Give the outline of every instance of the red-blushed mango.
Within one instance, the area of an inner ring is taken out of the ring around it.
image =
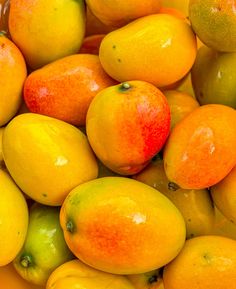
[[[217,236],[201,236],[186,241],[185,245],[178,256],[164,268],[163,281],[164,279],[164,289],[223,289],[229,288],[232,289],[236,289],[236,241],[228,238]]]
[[[26,195],[40,203],[53,206],[61,205],[67,195],[73,188],[82,183],[97,177],[98,171],[97,162],[86,137],[79,129],[65,122],[46,116],[30,113],[25,113],[17,116],[8,123],[4,130],[3,137],[3,156],[6,166],[14,180]]]
[[[23,85],[25,80],[27,76],[26,64],[22,54],[15,44],[10,40],[2,34],[0,32],[0,85],[1,89],[0,96],[0,127],[6,124],[17,112],[21,104],[22,100],[22,95]]]
[[[78,126],[82,126],[85,125],[86,116],[89,105],[92,100],[98,92],[107,87],[117,83],[106,74],[101,65],[98,56],[89,54],[77,54],[68,56],[51,63],[33,72],[27,77],[24,87],[24,99],[29,110],[34,113],[37,113],[53,117]]]
[[[85,263],[95,268],[106,272],[118,274],[136,274],[150,271],[161,267],[171,261],[180,251],[185,241],[186,232],[184,220],[181,214],[174,204],[158,191],[140,182],[128,178],[118,177],[103,177],[80,185],[71,191],[61,207],[60,220],[66,242],[69,247],[76,257]]]
[[[211,187],[211,194],[214,202],[217,207],[223,214],[229,220],[235,224],[236,224],[236,167],[234,167],[230,173],[220,182],[215,185],[215,186]]]
[[[87,114],[86,125],[87,135],[92,148],[99,159],[110,169],[120,174],[129,175],[136,173],[142,169],[156,153],[160,151],[164,144],[168,136],[170,128],[170,110],[166,99],[160,90],[151,84],[141,81],[130,81],[114,86],[109,87],[98,93],[91,103]]]
[[[9,31],[14,42],[22,52],[27,62],[31,69],[37,69],[51,62],[61,58],[78,52],[83,40],[85,32],[85,9],[83,0],[76,1],[74,0],[63,0],[59,1],[55,0],[11,0],[9,18]]]
[[[165,171],[168,179],[185,189],[198,189],[207,188],[221,181],[232,169],[236,164],[236,125],[236,114],[235,110],[227,106],[216,104],[209,104],[197,108],[176,125],[172,131],[164,150],[164,161]]]
[[[107,34],[102,41],[100,48],[99,55],[102,65],[107,73],[113,78],[121,82],[133,80],[141,80],[149,82],[159,87],[165,87],[171,85],[184,77],[190,70],[195,60],[197,49],[197,44],[196,37],[188,23],[184,20],[168,14],[155,14],[140,18],[118,29]]]
[[[46,289],[92,289],[96,288],[97,289],[135,289],[131,283],[126,277],[107,273],[100,271],[88,266],[77,259],[64,263],[53,271],[48,280],[46,287]]]
[[[95,16],[103,23],[108,26],[115,27],[119,27],[123,26],[132,21],[136,19],[150,14],[154,14],[159,12],[161,5],[161,0],[150,0],[146,1],[140,0],[128,0],[124,1],[116,0],[86,0],[87,5]]]

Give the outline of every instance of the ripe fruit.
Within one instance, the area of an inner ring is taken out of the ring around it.
[[[89,141],[97,157],[110,169],[120,174],[128,175],[136,173],[142,169],[156,153],[160,151],[164,144],[168,136],[170,127],[170,110],[166,99],[159,89],[146,82],[140,81],[130,81],[114,86],[105,89],[95,96],[87,112],[86,129]]]
[[[177,10],[182,12],[186,16],[188,16],[188,12],[189,0],[162,0],[162,6],[165,7],[175,8]]]
[[[88,143],[86,136],[78,129],[71,125],[59,120],[49,117],[31,113],[26,113],[17,116],[6,126],[3,138],[3,155],[6,166],[15,181],[22,191],[33,199],[41,203],[54,206],[61,205],[69,191],[79,184],[97,177],[98,169],[96,160]]]
[[[186,226],[186,237],[190,238],[202,235],[207,235],[213,232],[215,217],[213,204],[209,194],[206,189],[198,190],[185,190],[177,187],[167,179],[164,169],[163,160],[157,160],[152,162],[143,170],[138,174],[132,177],[133,178],[150,186],[156,189],[170,199],[179,210],[182,214],[184,218]]]
[[[117,83],[106,74],[101,66],[98,56],[87,54],[76,54],[74,55],[68,56],[51,63],[44,67],[31,73],[27,78],[24,87],[24,98],[27,106],[31,112],[50,116],[67,122],[79,126],[85,125],[87,111],[90,103],[97,93],[109,86]]]
[[[83,40],[85,29],[85,10],[83,1],[65,0],[58,1],[56,0],[11,0],[9,19],[9,28],[12,39],[21,50],[25,58],[27,63],[32,69],[36,69],[55,60],[78,52]]]
[[[180,121],[186,116],[199,106],[199,103],[190,95],[186,93],[177,91],[178,90],[169,90],[163,92],[167,99],[170,108],[171,114],[171,129],[173,129],[176,124]]]
[[[79,186],[72,190],[62,205],[60,216],[60,220],[66,242],[71,250],[80,260],[93,267],[100,270],[116,274],[136,274],[150,271],[163,266],[175,257],[181,249],[185,240],[185,224],[182,215],[174,205],[163,195],[156,190],[146,185],[131,179],[119,177],[104,177],[86,183]]]
[[[163,284],[162,278],[161,278],[159,269],[139,274],[129,275],[127,275],[127,277],[131,282],[134,285],[135,289],[164,289]]]
[[[86,265],[77,259],[65,263],[55,269],[48,279],[46,289],[74,289],[78,288],[89,289],[124,289],[135,289],[132,285],[124,276],[114,275],[100,271]]]
[[[172,15],[162,14],[156,14],[140,18],[121,28],[107,34],[101,43],[99,55],[102,65],[107,73],[113,78],[121,82],[132,80],[141,80],[149,82],[159,87],[170,85],[183,78],[190,70],[195,60],[197,48],[196,37],[187,22]]]
[[[235,288],[236,274],[236,241],[228,238],[216,236],[201,236],[186,241],[185,246],[177,257],[169,264],[165,268],[163,277],[165,289],[184,289],[188,288],[201,289],[218,289]]]
[[[236,51],[236,24],[235,1],[233,0],[226,1],[224,0],[189,0],[189,18],[193,29],[202,42],[209,47],[214,49],[218,51],[229,52]]]
[[[0,167],[1,165],[4,161],[3,161],[2,146],[2,139],[3,135],[4,127],[1,127],[0,130]]]
[[[200,107],[196,109],[175,126],[171,133],[164,150],[164,166],[167,177],[170,181],[175,183],[182,188],[187,189],[198,189],[207,188],[221,181],[231,170],[236,164],[236,125],[236,114],[235,110],[227,106],[216,104],[208,104]]]
[[[232,171],[220,182],[215,185],[215,186],[211,187],[211,194],[214,202],[217,207],[224,215],[226,217],[232,222],[236,225],[236,193],[235,195],[236,189],[236,167],[234,167]]]
[[[203,45],[198,51],[196,60],[191,72],[192,80],[193,85],[196,97],[200,104],[218,103],[230,106],[236,109],[236,86],[235,82],[236,78],[236,71],[235,67],[236,59],[236,53],[224,53],[218,52]]]
[[[114,1],[98,0],[86,0],[87,5],[95,16],[103,23],[108,26],[114,27],[118,28],[123,26],[136,19],[150,14],[155,14],[159,12],[161,5],[161,0],[147,0],[149,1],[135,0],[120,1],[116,0]]]
[[[7,173],[0,169],[0,192],[1,190],[0,199],[0,267],[9,264],[16,256],[19,252],[22,247],[25,240],[27,231],[28,223],[28,210],[26,202],[24,196]]]
[[[0,98],[0,126],[5,125],[17,112],[20,106],[22,98],[22,91],[24,82],[27,75],[26,66],[24,59],[20,51],[13,42],[0,33],[0,85],[1,89]]]
[[[11,262],[10,264],[6,265],[7,266],[0,267],[0,276],[1,284],[2,288],[7,289],[44,289],[43,287],[39,286],[33,284],[28,282],[21,277],[16,271],[13,266]]]
[[[44,206],[36,203],[30,208],[29,220],[29,224],[26,239],[23,247],[14,260],[13,263],[18,273],[26,280],[34,284],[41,285],[45,285],[49,276],[54,269],[65,262],[73,258],[72,254],[69,250],[65,242],[59,220],[59,216],[60,208]]]

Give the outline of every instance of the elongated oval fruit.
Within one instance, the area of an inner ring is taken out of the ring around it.
[[[196,109],[176,125],[171,134],[165,147],[164,154],[164,161],[165,171],[168,179],[185,189],[198,189],[207,188],[221,181],[232,169],[236,164],[236,125],[236,114],[235,110],[227,106],[215,104],[208,104],[200,107]]]
[[[3,136],[3,157],[8,170],[15,181],[22,191],[35,200],[46,205],[61,205],[67,194],[75,187],[79,184],[97,177],[98,171],[97,163],[86,137],[80,130],[71,125],[59,120],[46,116],[30,113],[16,116],[6,127]]]
[[[184,243],[186,235],[185,223],[181,214],[174,204],[158,191],[140,182],[131,179],[120,177],[103,177],[78,186],[70,193],[64,202],[60,214],[60,220],[66,242],[74,255],[87,264],[95,268],[106,272],[118,274],[136,274],[150,271],[161,267],[173,259],[180,251]]]
[[[84,0],[63,0],[59,1],[55,0],[11,0],[9,19],[9,28],[12,39],[20,49],[25,57],[27,64],[33,69],[41,67],[55,60],[78,52],[83,40],[85,32],[85,15]]]
[[[101,43],[99,54],[102,65],[107,73],[113,78],[121,82],[133,80],[141,80],[149,82],[159,87],[167,86],[172,84],[183,78],[190,70],[195,60],[197,49],[196,37],[187,22],[172,15],[162,14],[155,14],[140,18],[121,28],[107,34]]]
[[[151,84],[143,81],[130,81],[124,83],[106,88],[96,95],[89,107],[86,119],[86,130],[90,144],[98,158],[108,167],[115,172],[124,175],[131,175],[141,170],[162,148],[168,136],[170,128],[170,109],[167,100],[160,90]]]
[[[21,249],[25,240],[28,226],[28,210],[26,202],[24,197],[22,193],[11,178],[7,173],[0,169],[0,234],[0,267],[8,264],[14,259]]]
[[[69,260],[73,259],[73,255],[70,251],[65,242],[59,220],[59,216],[60,208],[41,205],[42,204],[35,203],[30,209],[29,220],[29,224],[26,239],[24,245],[19,253],[13,261],[14,266],[18,273],[26,280],[34,284],[41,285],[45,285],[48,278],[55,268]]]

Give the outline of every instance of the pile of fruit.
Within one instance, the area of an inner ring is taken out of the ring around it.
[[[236,2],[232,0],[112,0],[0,0],[0,234],[0,287],[4,289],[174,289],[236,289],[236,65]]]

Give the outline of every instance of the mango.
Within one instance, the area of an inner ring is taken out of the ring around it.
[[[170,128],[170,110],[166,99],[159,89],[149,83],[142,81],[131,81],[106,88],[96,95],[89,107],[86,120],[86,129],[88,138],[91,146],[97,157],[110,169],[117,173],[124,175],[131,175],[139,171],[146,166],[153,156],[161,150],[168,136]]]
[[[26,239],[21,250],[13,261],[14,266],[18,273],[27,281],[37,285],[46,285],[46,282],[51,273],[55,268],[69,260],[73,259],[73,255],[68,248],[63,237],[63,233],[60,226],[59,217],[60,208],[56,207],[50,207],[35,203],[31,206],[29,216],[29,224]]]
[[[180,251],[185,241],[185,236],[186,232],[184,220],[181,214],[174,204],[158,191],[140,182],[128,178],[118,177],[103,177],[80,185],[73,189],[65,200],[61,208],[60,217],[60,221],[64,234],[65,239],[70,249],[80,260],[96,269],[115,274],[137,274],[147,272],[161,267],[171,261]]]
[[[4,125],[13,118],[16,114],[21,104],[22,100],[23,85],[27,75],[27,73],[25,61],[21,52],[13,42],[0,32],[0,85],[1,89],[0,98],[0,127]]]
[[[141,80],[149,82],[159,87],[168,86],[182,79],[190,70],[195,60],[197,49],[197,45],[196,38],[189,24],[184,20],[168,14],[154,14],[148,16],[142,17],[118,29],[107,34],[102,41],[100,48],[99,55],[102,65],[107,73],[113,78],[121,82],[133,80]]]
[[[234,63],[236,63],[236,52],[228,53],[218,52],[203,45],[198,51],[197,55],[196,60],[191,71],[192,82],[195,94],[197,99],[201,105],[205,104],[216,103],[226,105],[231,107],[236,108],[236,86],[235,82],[236,78],[236,71]]]
[[[75,289],[79,288],[88,289],[135,289],[129,281],[123,276],[115,275],[107,273],[100,271],[88,266],[77,259],[70,261],[66,262],[54,270],[50,276],[47,282],[46,289]]]
[[[67,194],[75,187],[79,184],[87,181],[96,178],[98,173],[98,168],[96,160],[85,135],[78,129],[71,125],[59,120],[38,114],[26,113],[17,116],[6,126],[3,136],[3,157],[7,168],[15,181],[25,194],[31,198],[41,203],[54,206],[61,205]]]
[[[0,199],[0,262],[0,266],[4,266],[12,262],[21,249],[25,241],[27,232],[28,224],[28,209],[26,201],[22,193],[11,178],[8,173],[0,169],[0,192],[1,190]]]
[[[222,180],[232,169],[236,164],[236,125],[236,113],[234,109],[225,105],[215,104],[210,104],[198,107],[177,124],[172,131],[164,149],[164,166],[167,177],[170,181],[175,183],[180,187],[184,189],[203,189],[214,185]]]
[[[12,39],[21,50],[25,58],[27,63],[32,69],[36,69],[45,65],[55,60],[78,52],[83,40],[85,32],[85,9],[83,0],[64,0],[60,1],[54,0],[11,0],[9,19],[9,28]]]

